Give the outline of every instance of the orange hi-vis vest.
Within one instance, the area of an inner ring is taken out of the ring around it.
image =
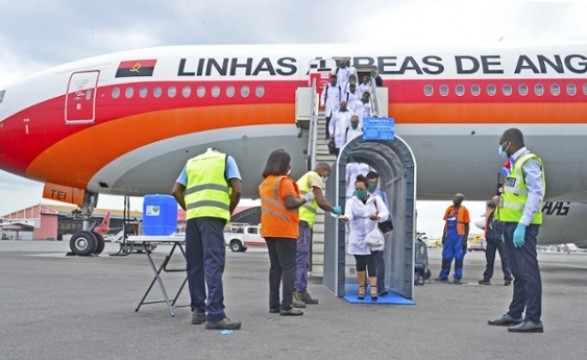
[[[487,240],[489,229],[490,231],[490,223],[489,221],[493,213],[494,215],[495,211],[495,208],[490,208],[486,213],[485,220],[485,224],[486,224],[484,229],[485,231],[485,237]]]
[[[455,212],[454,206],[450,205],[447,209],[445,213],[444,220],[447,220],[448,218],[456,215],[457,220],[457,231],[458,235],[465,235],[465,225],[469,223],[470,220],[468,215],[468,211],[465,207],[461,205],[458,210],[457,215]],[[445,224],[445,233],[448,231],[446,222]]]
[[[298,186],[295,181],[288,176],[280,176],[270,175],[259,186],[259,191],[261,202],[261,236],[265,238],[267,237],[286,238],[296,240],[299,232],[299,221],[298,210],[289,210],[285,208],[284,198],[279,190],[283,181],[290,181],[296,193],[296,198],[300,198]]]

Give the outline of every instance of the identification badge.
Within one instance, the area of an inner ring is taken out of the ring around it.
[[[516,180],[518,180],[514,177],[508,177],[506,180],[506,186],[509,187],[514,187],[516,183]]]

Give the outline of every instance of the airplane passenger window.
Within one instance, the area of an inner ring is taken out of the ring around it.
[[[160,98],[162,94],[162,88],[159,86],[158,86],[153,89],[153,96],[156,98]]]
[[[233,97],[235,93],[235,90],[234,86],[228,86],[226,89],[226,96],[230,98],[232,98]]]
[[[456,86],[456,92],[457,96],[463,96],[465,92],[465,89],[463,85],[460,84]]]
[[[118,87],[114,87],[112,90],[111,95],[113,99],[118,99],[120,95],[120,88]]]
[[[495,85],[491,84],[490,83],[487,87],[487,92],[489,96],[494,96],[496,93],[496,89]]]
[[[189,86],[184,86],[182,89],[182,96],[185,98],[187,98],[191,96],[191,87]]]
[[[127,87],[125,90],[125,97],[129,99],[133,97],[134,95],[134,88],[132,87]]]
[[[250,91],[249,87],[245,85],[241,87],[241,95],[243,98],[247,98],[249,96],[250,92]]]
[[[148,94],[148,88],[143,86],[139,90],[139,96],[142,98],[146,98]]]
[[[555,96],[559,96],[560,94],[560,88],[558,84],[552,84],[550,88],[551,95]]]
[[[520,84],[518,88],[518,93],[522,96],[526,96],[528,93],[528,86],[524,84]]]
[[[255,92],[256,96],[259,97],[259,98],[264,96],[265,90],[263,86],[257,86]]]
[[[217,98],[219,96],[221,91],[219,86],[216,86],[212,87],[211,93],[212,97]]]
[[[174,98],[176,96],[177,90],[175,86],[170,86],[168,89],[167,94],[169,98]]]
[[[449,93],[449,89],[447,85],[441,85],[440,88],[440,92],[441,96],[447,96]]]
[[[432,96],[434,92],[433,86],[429,84],[426,84],[424,88],[424,92],[425,96]]]
[[[204,86],[200,86],[198,87],[196,92],[197,96],[201,98],[205,96],[206,92],[206,88]]]
[[[509,96],[512,95],[512,86],[508,84],[505,84],[503,87],[503,93],[505,96]]]
[[[471,86],[471,92],[473,96],[479,96],[481,91],[480,86],[476,84],[475,84]]]
[[[583,94],[586,95],[587,95],[587,84],[584,84],[583,87]]]
[[[568,84],[567,87],[567,94],[570,96],[575,96],[576,94],[576,86],[573,84]]]
[[[544,89],[543,85],[539,84],[536,84],[534,88],[534,91],[537,96],[542,96],[544,93]]]

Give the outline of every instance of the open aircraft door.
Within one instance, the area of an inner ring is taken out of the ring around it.
[[[335,59],[315,59],[310,62],[309,77],[309,86],[311,87],[314,80],[316,84],[317,93],[320,93],[325,86],[329,84],[330,78],[331,73],[336,69],[337,65]]]
[[[93,123],[95,119],[96,98],[97,86],[100,72],[96,70],[92,71],[73,72],[68,82],[65,109],[65,120],[66,124],[82,124]]]

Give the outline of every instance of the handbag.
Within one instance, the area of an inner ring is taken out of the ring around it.
[[[384,234],[391,232],[394,229],[393,224],[391,218],[391,216],[389,216],[388,219],[382,222],[378,222],[378,229]],[[377,211],[378,212],[377,204],[376,199],[374,203]]]
[[[377,228],[375,228],[367,234],[364,240],[364,242],[371,250],[375,251],[379,251],[383,249],[385,242],[384,236],[381,231]]]
[[[328,143],[328,150],[330,154],[336,155],[336,148],[334,139],[331,139]]]

